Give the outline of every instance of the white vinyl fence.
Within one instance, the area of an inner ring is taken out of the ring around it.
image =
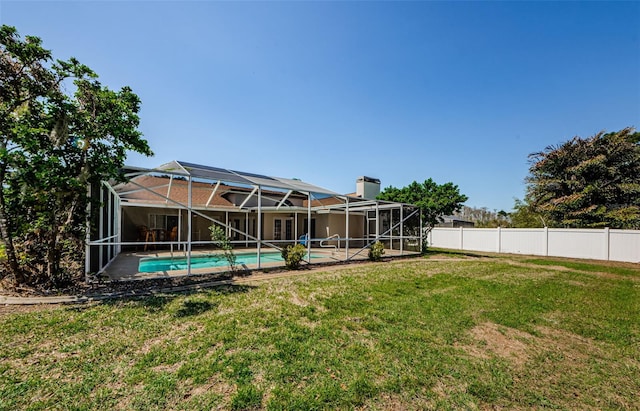
[[[434,247],[463,250],[564,257],[631,262],[640,263],[640,230],[592,229],[566,229],[544,228],[533,229],[481,228],[445,228],[437,227],[430,232],[428,238],[429,246]]]

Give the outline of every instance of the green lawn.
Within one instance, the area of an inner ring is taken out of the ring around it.
[[[443,261],[416,259],[332,268],[249,285],[227,287],[195,294],[110,302],[92,306],[44,307],[21,313],[0,313],[0,409],[110,410],[115,409],[262,409],[277,410],[346,409],[593,409],[640,409],[640,268],[588,264],[503,257]]]

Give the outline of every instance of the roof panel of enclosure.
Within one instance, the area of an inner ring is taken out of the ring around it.
[[[333,196],[342,196],[342,195],[327,189],[304,182],[299,180],[267,176],[254,173],[244,172],[208,166],[181,161],[172,161],[157,168],[156,170],[170,172],[174,174],[187,175],[196,178],[249,185],[257,185],[272,188],[297,191],[299,192],[328,195]]]

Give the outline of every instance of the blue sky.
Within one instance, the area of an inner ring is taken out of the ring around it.
[[[382,186],[402,186],[431,177],[439,183],[454,182],[469,199],[466,205],[511,210],[514,197],[523,198],[528,167],[528,154],[577,136],[588,137],[602,130],[613,131],[629,126],[640,127],[640,2],[218,2],[118,1],[108,2],[14,1],[0,0],[0,23],[16,26],[22,35],[38,35],[58,59],[74,56],[97,72],[104,84],[115,90],[128,84],[142,99],[141,129],[156,155],[152,159],[131,154],[127,163],[149,168],[175,159],[283,177],[295,177],[340,192],[354,192],[356,177],[365,175],[382,179]]]

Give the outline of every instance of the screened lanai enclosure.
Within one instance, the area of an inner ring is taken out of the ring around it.
[[[173,161],[154,169],[128,168],[124,169],[125,183],[103,182],[101,187],[92,187],[91,195],[99,206],[92,210],[91,229],[87,241],[85,269],[88,282],[98,274],[114,280],[123,280],[211,273],[230,270],[229,265],[211,234],[211,226],[219,226],[233,248],[237,269],[258,269],[284,265],[281,255],[282,248],[297,243],[306,247],[305,264],[333,262],[367,258],[369,247],[378,240],[383,244],[387,256],[419,253],[422,242],[419,209],[412,205],[371,199],[371,190],[357,190],[357,194],[342,194],[295,179],[273,177],[177,161]],[[358,184],[374,184],[378,180],[362,177]]]

